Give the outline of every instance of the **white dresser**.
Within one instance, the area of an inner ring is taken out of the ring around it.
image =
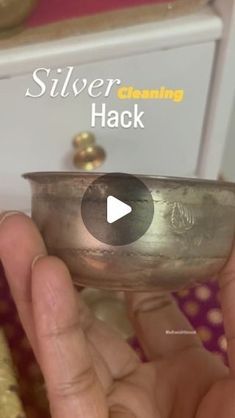
[[[203,155],[205,120],[208,111],[217,45],[223,34],[223,21],[212,8],[208,7],[197,14],[174,19],[170,21],[153,23],[91,35],[87,35],[15,48],[0,51],[0,209],[17,209],[28,211],[30,206],[30,196],[28,184],[21,178],[21,174],[29,171],[74,170],[72,140],[75,134],[81,131],[92,131],[96,136],[98,144],[103,147],[106,153],[106,160],[98,171],[109,172],[123,172],[135,174],[154,174],[176,176],[198,176],[204,163],[204,172],[213,178],[218,174],[218,169],[207,167],[208,162]],[[101,96],[94,98],[90,97],[85,90],[76,97],[72,93],[66,97],[49,97],[53,79],[58,78],[58,92],[60,91],[66,78],[69,65],[74,67],[71,83],[78,78],[78,87],[83,78],[87,79],[88,83],[95,79],[120,79],[123,86],[133,86],[138,89],[156,89],[162,87],[184,90],[184,100],[180,102],[169,100],[121,100],[117,98],[117,88],[113,88],[108,98]],[[91,127],[91,113],[92,103],[99,112],[104,102],[108,111],[133,111],[135,104],[143,114],[144,129],[140,127],[102,127],[98,117],[96,127]],[[52,68],[47,79],[45,71],[41,73],[48,88],[41,98],[24,97],[27,89],[36,94],[38,88],[32,78],[32,73],[37,68]],[[215,160],[220,161],[223,145],[215,156]]]

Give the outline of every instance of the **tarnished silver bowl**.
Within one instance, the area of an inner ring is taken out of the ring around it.
[[[90,234],[83,223],[81,215],[81,201],[84,193],[89,185],[102,174],[64,173],[46,173],[25,173],[25,178],[30,180],[32,191],[32,216],[43,236],[48,249],[49,254],[56,255],[65,261],[76,283],[81,285],[98,288],[139,291],[160,290],[172,291],[204,281],[215,276],[221,269],[225,263],[232,249],[235,229],[235,184],[205,180],[141,176],[137,176],[150,190],[154,203],[154,215],[153,220],[147,232],[140,238],[131,244],[120,246],[110,246],[99,241]]]

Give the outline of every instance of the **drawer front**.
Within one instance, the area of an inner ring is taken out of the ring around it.
[[[105,161],[98,171],[181,176],[194,176],[196,172],[203,125],[215,47],[213,42],[165,50],[84,65],[77,64],[73,71],[67,90],[70,94],[64,99],[59,93],[57,97],[50,97],[52,78],[59,79],[57,93],[61,92],[69,68],[63,68],[60,74],[52,69],[47,80],[45,72],[37,73],[47,83],[45,94],[39,98],[24,97],[28,87],[30,94],[37,95],[40,90],[30,74],[0,81],[1,142],[0,171],[0,207],[4,209],[13,209],[28,210],[30,206],[29,189],[25,181],[20,177],[21,173],[29,171],[74,170],[73,159],[72,138],[78,132],[92,130],[97,138],[97,143],[104,148],[107,156]],[[167,99],[136,99],[120,100],[117,96],[117,90],[120,86],[115,86],[111,89],[109,97],[104,98],[106,80],[102,89],[95,90],[103,92],[99,97],[91,98],[85,88],[76,98],[72,93],[72,85],[76,78],[80,78],[76,85],[79,89],[83,78],[88,79],[88,84],[95,79],[121,79],[121,86],[132,86],[137,89],[158,89],[162,87],[184,90],[184,98],[180,103]],[[144,128],[140,126],[127,128],[120,126],[111,128],[107,126],[108,116],[105,121],[106,126],[101,126],[100,116],[96,118],[96,127],[91,127],[92,106],[100,113],[104,103],[106,112],[113,110],[118,111],[119,117],[124,111],[137,112],[144,112],[141,118]]]

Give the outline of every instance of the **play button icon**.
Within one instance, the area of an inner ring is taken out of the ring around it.
[[[83,196],[81,206],[81,213],[83,221],[87,229],[93,237],[102,242],[114,246],[120,246],[129,244],[137,240],[143,236],[150,226],[152,222],[154,211],[154,206],[151,193],[143,181],[134,176],[128,174],[112,173],[111,174],[101,175],[97,174],[97,178],[88,186]]]
[[[113,196],[108,196],[107,201],[107,222],[111,224],[122,218],[132,212],[132,207],[130,206],[118,199]]]

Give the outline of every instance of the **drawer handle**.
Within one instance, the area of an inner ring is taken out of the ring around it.
[[[103,148],[96,144],[96,139],[93,133],[89,132],[81,132],[77,134],[73,140],[73,144],[75,151],[73,161],[76,168],[81,169],[88,171],[92,170],[102,165],[106,158],[106,154]]]

